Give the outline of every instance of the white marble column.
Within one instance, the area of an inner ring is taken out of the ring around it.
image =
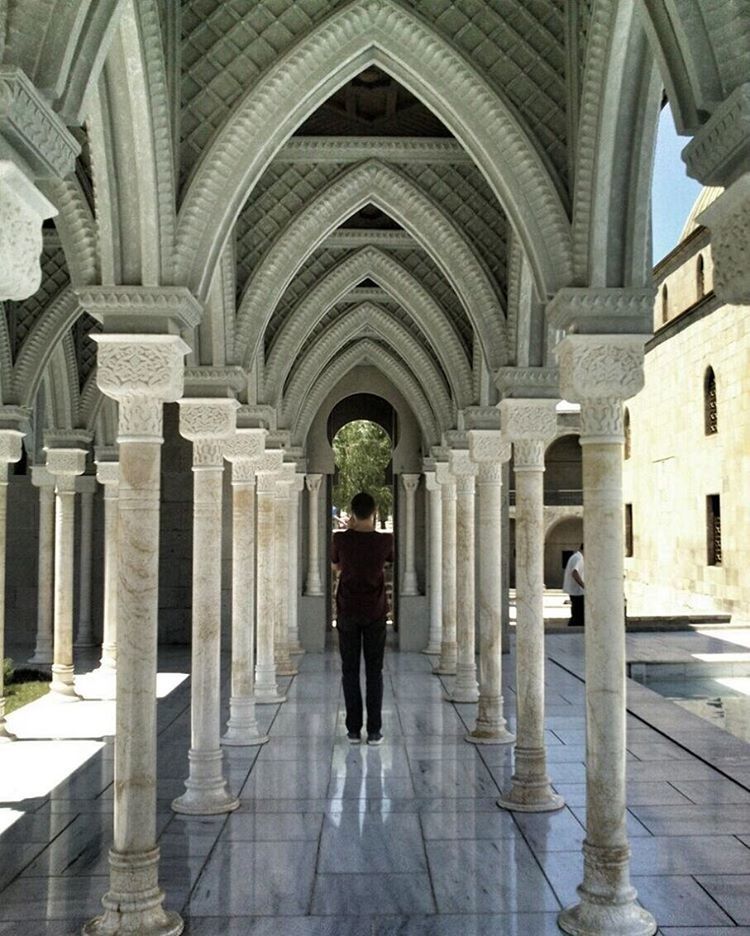
[[[76,479],[85,470],[86,454],[85,449],[49,447],[45,449],[47,456],[47,469],[55,478],[54,621],[54,660],[52,668],[52,681],[47,699],[63,702],[73,702],[81,700],[75,689],[73,655],[74,536],[75,530],[75,501]]]
[[[305,479],[308,492],[308,507],[309,511],[308,530],[308,568],[305,594],[309,596],[321,596],[325,594],[320,573],[319,516],[319,493],[323,476],[322,474],[308,474]]]
[[[239,807],[239,799],[230,793],[224,775],[223,754],[220,742],[222,495],[224,448],[235,431],[237,400],[230,398],[189,398],[180,400],[180,434],[193,443],[193,552],[191,707],[191,744],[189,752],[189,775],[185,783],[186,791],[171,804],[175,812],[193,815],[209,815],[226,813]]]
[[[508,730],[504,714],[504,703],[502,691],[502,535],[501,514],[503,465],[510,459],[510,444],[503,440],[498,430],[470,430],[468,434],[471,458],[479,465],[477,480],[479,552],[478,585],[480,652],[479,676],[480,692],[477,718],[474,729],[465,738],[472,743],[492,744],[512,743],[516,737]]]
[[[78,619],[75,643],[76,650],[95,646],[92,623],[92,561],[94,496],[96,489],[96,477],[85,475],[76,480],[76,491],[79,495],[80,511],[79,560],[79,586]]]
[[[440,657],[433,671],[438,675],[452,675],[456,673],[457,661],[456,620],[456,483],[447,462],[436,462],[436,480],[441,488],[442,522],[442,542],[441,557],[442,569],[441,580],[442,602],[442,628]]]
[[[232,464],[233,521],[232,552],[232,648],[230,714],[222,744],[230,746],[251,746],[265,744],[270,738],[260,732],[256,718],[254,660],[255,628],[255,553],[256,498],[255,460],[263,454],[266,430],[240,428],[225,447],[225,456]]]
[[[53,659],[53,610],[54,568],[54,525],[55,507],[54,478],[44,466],[35,466],[31,468],[32,484],[39,488],[39,527],[37,593],[37,632],[34,652],[28,662],[32,664],[51,664]]]
[[[288,584],[289,588],[288,609],[289,622],[288,627],[288,643],[289,653],[296,655],[305,654],[299,638],[299,608],[300,572],[299,564],[300,496],[305,484],[305,478],[303,474],[296,473],[290,488],[289,530],[289,567]]]
[[[479,697],[475,649],[475,478],[477,467],[470,460],[468,450],[455,450],[450,451],[450,469],[456,480],[456,627],[457,657],[456,678],[453,690],[447,697],[450,701],[465,703],[477,702]]]
[[[115,457],[116,453],[114,449],[106,454],[101,450],[96,451],[97,479],[104,489],[104,560],[102,649],[100,661],[100,670],[105,673],[112,674],[116,673],[118,596],[117,592],[118,574],[118,506],[119,464]]]
[[[0,664],[4,660],[5,632],[6,553],[8,468],[9,464],[17,462],[21,458],[23,433],[12,429],[0,429]],[[5,718],[4,682],[2,669],[0,665],[0,742],[16,740],[14,735],[7,728]]]
[[[286,701],[286,697],[278,689],[274,647],[276,593],[280,583],[276,575],[274,538],[275,532],[275,500],[278,477],[284,456],[281,450],[267,451],[257,466],[257,598],[256,603],[257,631],[256,702],[260,704],[272,704]]]
[[[568,934],[613,933],[625,936],[650,936],[657,931],[653,915],[636,904],[636,892],[630,882],[630,852],[626,824],[626,704],[625,631],[622,589],[624,566],[622,475],[623,421],[622,402],[642,389],[644,335],[568,335],[558,346],[562,395],[568,400],[581,403],[581,440],[583,462],[584,536],[586,551],[586,577],[585,677],[587,734],[586,835],[583,846],[584,872],[578,891],[580,902],[559,914],[559,927]]]
[[[441,486],[436,482],[434,470],[425,470],[426,488],[429,494],[429,535],[428,539],[429,571],[430,626],[427,648],[423,651],[425,654],[439,656],[441,651],[442,625],[442,509]]]
[[[277,676],[293,676],[298,674],[298,670],[290,656],[288,643],[289,625],[289,588],[288,577],[292,574],[289,567],[290,555],[290,527],[291,487],[294,483],[295,467],[293,463],[284,463],[281,476],[278,480],[275,494],[274,515],[275,534],[274,539],[274,560],[276,572],[274,646]]]
[[[414,596],[419,594],[415,563],[415,500],[420,478],[420,474],[402,474],[401,478],[405,492],[405,552],[404,573],[401,594],[407,596]]]
[[[164,894],[158,883],[159,849],[156,842],[156,696],[158,605],[160,480],[163,403],[179,399],[183,385],[183,356],[190,348],[175,334],[111,335],[96,335],[98,347],[97,383],[104,394],[119,401],[118,430],[120,475],[118,505],[118,639],[114,803],[114,842],[109,854],[110,886],[102,901],[104,914],[90,921],[83,930],[85,936],[179,936],[184,927],[178,914],[163,909]],[[180,296],[189,308],[192,302],[181,288],[160,301],[171,310]],[[99,301],[108,307],[109,291]]]
[[[552,790],[547,772],[544,730],[544,590],[543,571],[544,549],[543,490],[544,457],[546,446],[554,437],[556,429],[556,401],[548,399],[507,399],[500,403],[503,436],[513,441],[516,500],[516,684],[517,698],[515,764],[511,787],[501,795],[498,804],[514,811],[539,812],[561,809],[565,801]]]

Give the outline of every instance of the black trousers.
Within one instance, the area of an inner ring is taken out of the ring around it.
[[[571,604],[571,617],[569,622],[569,626],[584,626],[584,595],[576,596],[572,595],[570,596]]]
[[[382,724],[383,675],[382,671],[386,637],[386,620],[370,622],[355,618],[338,618],[337,625],[342,666],[342,679],[346,710],[346,726],[348,732],[360,732],[363,726],[363,708],[360,681],[360,661],[363,654],[365,663],[367,723],[367,733],[380,732]]]

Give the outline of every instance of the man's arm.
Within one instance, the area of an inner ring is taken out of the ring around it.
[[[341,572],[340,559],[337,543],[336,541],[337,537],[335,533],[332,539],[331,558],[331,568],[333,572]]]
[[[571,574],[574,580],[581,588],[585,588],[584,582],[579,573],[578,570],[574,569]]]

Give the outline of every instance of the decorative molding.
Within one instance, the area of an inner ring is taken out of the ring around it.
[[[458,407],[472,400],[471,369],[462,345],[446,315],[430,294],[399,262],[373,247],[367,247],[338,264],[307,294],[282,327],[269,352],[266,369],[266,391],[268,399],[276,399],[292,365],[309,335],[320,319],[362,278],[371,277],[387,289],[389,295],[405,308],[430,341],[448,379]]]
[[[540,439],[520,438],[513,441],[513,449],[514,461],[513,468],[515,472],[524,471],[543,471],[545,464],[545,455],[546,441]]]
[[[539,440],[543,447],[556,435],[557,427],[556,400],[540,398],[514,399],[503,399],[499,405],[502,432],[505,439],[514,443],[521,440]]]
[[[375,287],[360,287],[352,289],[341,297],[339,301],[342,303],[360,303],[364,301],[380,302],[393,300],[393,298],[387,290]]]
[[[630,288],[590,287],[568,287],[558,291],[547,307],[547,322],[552,328],[580,334],[594,333],[611,334],[642,334],[652,331],[655,287]]]
[[[80,147],[61,119],[51,109],[32,82],[21,69],[10,65],[0,65],[0,133],[30,167],[35,178],[64,177],[73,171]]]
[[[0,267],[0,301],[7,299],[20,301],[34,294],[40,287],[42,274],[40,259],[43,244],[42,229],[43,220],[56,215],[57,211],[17,166],[9,160],[0,159],[0,216],[3,222],[0,228],[0,256],[2,260]]]
[[[204,442],[222,442],[218,447],[218,463],[221,464],[226,441],[234,435],[236,426],[236,412],[239,407],[237,401],[231,398],[182,398],[178,402],[180,412],[179,429],[181,435],[195,443]]]
[[[184,286],[103,286],[98,287],[86,287],[76,290],[80,304],[96,319],[105,323],[108,330],[139,333],[161,325],[165,331],[170,327],[177,329],[193,328],[200,323],[204,308]]]
[[[687,167],[687,174],[705,185],[727,187],[740,177],[750,164],[750,80],[734,89],[727,99],[718,105],[706,123],[698,130],[682,152],[682,157]]]
[[[499,461],[481,461],[478,468],[477,483],[480,486],[484,484],[493,485],[501,485],[503,478],[503,462]],[[508,443],[508,453],[510,454],[511,447]]]
[[[231,478],[232,485],[255,485],[256,481],[256,477],[255,466],[252,461],[242,459],[232,461]]]
[[[517,367],[513,368],[501,368],[495,374],[494,378],[496,386],[504,398],[538,398],[559,399],[559,370],[555,367]]]
[[[288,284],[313,251],[354,209],[370,201],[399,221],[438,265],[455,291],[480,338],[486,358],[494,368],[507,361],[505,315],[488,276],[469,243],[450,217],[408,178],[395,169],[371,158],[340,175],[299,212],[264,256],[247,287],[239,306],[236,331],[236,347],[239,360],[246,363],[252,360],[259,346],[266,327]]]
[[[356,0],[329,16],[295,47],[295,54],[281,56],[236,104],[198,164],[181,209],[177,243],[179,280],[190,283],[201,296],[205,295],[225,240],[243,202],[282,143],[328,96],[334,82],[338,87],[369,64],[384,65],[445,121],[481,169],[523,239],[542,296],[552,292],[561,283],[571,281],[570,225],[546,157],[536,146],[519,113],[506,100],[502,89],[488,83],[464,55],[420,18],[391,0]]]
[[[77,287],[98,282],[99,276],[99,240],[97,224],[78,179],[72,175],[63,179],[49,179],[40,181],[40,187],[56,208],[58,213],[55,223],[55,233],[59,235],[59,239],[63,248],[70,273],[71,282]],[[49,232],[45,228],[44,235],[46,245]]]
[[[334,249],[357,249],[367,245],[372,245],[391,250],[405,249],[412,250],[415,246],[419,246],[411,234],[398,230],[354,229],[338,228],[328,235],[321,246]]]
[[[118,401],[125,401],[131,398],[151,398],[160,402],[173,402],[181,397],[183,390],[183,359],[189,348],[177,335],[146,334],[134,335],[99,334],[93,337],[98,347],[97,381],[102,392]],[[122,421],[122,409],[120,415]]]
[[[582,445],[592,442],[605,442],[620,443],[624,441],[623,402],[621,398],[603,399],[597,398],[583,401],[581,405],[581,432],[580,441]]]
[[[319,375],[340,349],[355,339],[371,336],[379,337],[400,356],[423,387],[427,398],[432,404],[441,427],[452,424],[453,408],[443,374],[438,370],[430,357],[410,332],[384,310],[370,304],[366,304],[348,313],[322,333],[297,363],[284,395],[283,404],[283,419],[287,425],[290,414],[297,409]]]
[[[476,463],[471,458],[468,449],[451,449],[449,459],[450,471],[459,483],[468,478],[472,478],[472,486],[471,490],[473,490],[473,480],[477,473],[478,468]]]
[[[0,429],[6,429],[19,431],[26,435],[30,431],[31,425],[32,411],[30,407],[11,405],[2,405],[0,408]]]
[[[557,358],[560,366],[561,392],[565,400],[582,403],[582,438],[584,418],[584,402],[621,401],[634,396],[643,386],[643,368],[645,335],[570,335],[566,336],[556,349]]]
[[[193,439],[193,470],[209,468],[223,470],[224,457],[223,452],[223,441],[213,436],[209,437],[201,437]]]
[[[706,209],[699,215],[699,221],[711,230],[711,252],[713,260],[713,281],[715,294],[725,303],[732,304],[750,305],[750,266],[748,248],[750,241],[750,171],[741,176]],[[750,140],[750,126],[748,132]]]
[[[184,378],[185,394],[189,396],[224,396],[240,394],[247,389],[247,373],[242,367],[234,365],[227,365],[219,367],[206,366],[186,367],[184,371]]]
[[[234,465],[245,461],[256,461],[264,453],[266,444],[267,430],[260,428],[238,428],[233,436],[228,439],[224,446],[224,457]]]
[[[280,149],[274,158],[275,163],[333,162],[337,164],[359,162],[371,157],[398,163],[455,164],[469,164],[473,162],[472,157],[457,140],[422,137],[311,137],[293,137]]]

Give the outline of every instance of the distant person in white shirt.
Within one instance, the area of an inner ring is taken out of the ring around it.
[[[580,548],[571,555],[566,565],[564,574],[563,589],[570,597],[571,603],[571,615],[568,626],[584,626],[584,544],[581,544]]]

